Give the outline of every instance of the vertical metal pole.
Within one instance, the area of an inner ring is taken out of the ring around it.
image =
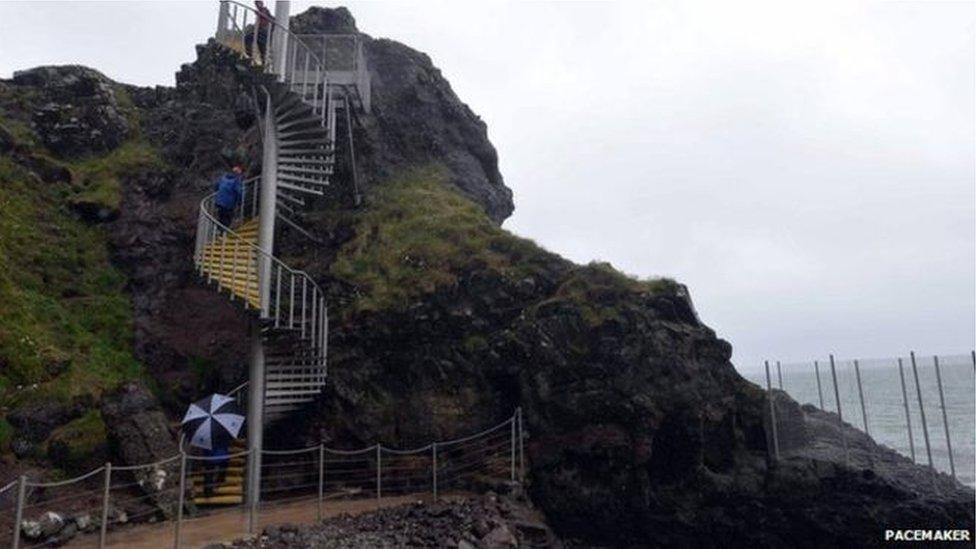
[[[524,436],[523,425],[522,408],[518,406],[517,411],[518,424],[519,458],[519,481],[524,483],[525,473],[524,450]]]
[[[227,22],[229,14],[229,5],[227,1],[221,1],[218,14],[218,21],[216,33],[216,37],[218,41],[222,41],[224,37],[227,27]]]
[[[516,480],[516,439],[515,441],[516,433],[516,419],[514,414],[510,420],[510,437],[511,441],[510,448],[510,474],[512,483]]]
[[[284,81],[285,68],[285,55],[287,50],[288,40],[288,32],[290,21],[289,13],[290,11],[290,1],[277,0],[275,4],[275,8],[274,15],[277,25],[284,28],[276,28],[269,47],[273,47],[274,58],[273,63],[280,81]],[[297,43],[294,48],[297,50]]]
[[[183,515],[183,511],[185,503],[186,477],[187,456],[185,452],[181,451],[179,489],[177,516],[175,523],[174,536],[174,549],[180,549],[181,545],[181,526]]]
[[[18,480],[16,508],[15,513],[15,521],[13,527],[13,536],[12,549],[19,549],[20,545],[20,539],[21,527],[23,520],[23,512],[26,496],[26,487],[27,479],[26,475],[21,475]]]
[[[247,414],[249,456],[248,460],[249,472],[247,491],[247,502],[251,511],[251,521],[249,525],[249,532],[253,533],[255,527],[253,517],[260,500],[261,472],[261,455],[263,444],[263,425],[265,386],[265,356],[260,327],[254,323],[251,328],[251,359],[249,376],[248,399],[248,410]]]
[[[821,381],[819,371],[819,366],[818,361],[815,360],[814,362],[818,393],[820,406],[820,410],[825,410]]]
[[[325,449],[324,444],[319,444],[319,466],[318,491],[317,514],[317,520],[322,521],[322,508],[324,492],[325,455]]]
[[[856,358],[853,362],[854,366],[859,397],[865,433],[870,435],[863,392],[862,383],[859,367],[859,362]]]
[[[433,497],[435,501],[438,499],[438,460],[437,443],[433,441],[432,446],[432,473]]]
[[[266,99],[263,147],[263,154],[260,192],[258,246],[266,255],[258,254],[260,269],[258,273],[259,286],[259,294],[262,314],[266,319],[270,314],[271,282],[273,266],[270,257],[274,255],[274,236],[276,213],[277,187],[277,152],[278,148],[277,135],[272,102],[270,96]]]
[[[897,359],[900,378],[904,409],[912,461],[915,462],[916,460],[913,435],[908,400],[905,380],[903,368],[903,362],[901,358]]]
[[[248,496],[247,506],[248,518],[248,523],[247,532],[253,534],[257,528],[257,508],[260,495],[260,464],[256,463],[254,450],[249,450],[247,458],[247,465],[249,478],[249,482],[246,488],[246,492]],[[254,477],[258,479],[258,484],[250,484]]]
[[[929,436],[927,428],[927,422],[925,417],[923,400],[919,380],[914,352],[910,352],[910,356],[915,383],[920,415],[928,462],[929,467],[933,467],[933,463]]]
[[[99,549],[104,549],[106,541],[109,506],[111,479],[111,470],[112,466],[110,462],[106,462],[105,467],[103,497],[101,519],[99,539]]]
[[[347,136],[349,149],[350,167],[352,177],[354,197],[354,205],[359,206],[361,202],[361,197],[359,189],[358,176],[356,164],[354,144],[352,129],[351,104],[347,96],[345,96],[344,103],[346,116]]]
[[[382,472],[381,463],[381,444],[377,443],[376,448],[376,496],[377,500],[382,499],[382,493],[381,476]]]
[[[783,381],[780,361],[776,360],[776,364],[778,379],[779,389],[782,390],[784,389],[783,385]]]
[[[942,383],[938,356],[933,356],[934,364],[938,386],[946,439],[947,450],[949,459],[950,471],[954,479],[956,478],[949,426],[947,419],[947,414]]]
[[[773,399],[769,361],[764,361],[767,384],[767,398],[769,403],[770,417],[770,423],[772,431],[773,445],[773,456],[777,462],[780,458],[777,427],[775,412],[775,407]]]
[[[838,419],[838,427],[840,436],[844,447],[845,455],[845,462],[848,466],[850,463],[849,450],[844,429],[842,414],[842,408],[839,396],[839,389],[837,381],[834,356],[832,354],[829,356],[830,360],[831,374],[833,383]]]
[[[974,351],[971,351],[971,359],[973,367],[974,373],[976,373],[976,350],[972,350]]]

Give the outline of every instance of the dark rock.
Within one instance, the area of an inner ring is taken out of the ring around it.
[[[45,146],[57,155],[65,157],[78,157],[86,154],[107,152],[115,148],[127,138],[130,132],[129,124],[116,95],[116,84],[97,71],[81,66],[47,66],[14,73],[13,84],[20,86],[31,86],[39,91],[44,101],[34,110],[32,124],[33,128]]]

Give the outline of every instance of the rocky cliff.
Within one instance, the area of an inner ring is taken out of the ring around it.
[[[331,305],[330,386],[292,429],[268,429],[274,445],[323,440],[332,445],[374,443],[408,446],[479,430],[523,406],[528,433],[529,495],[561,536],[604,545],[811,545],[876,545],[883,525],[973,528],[972,492],[947,481],[936,491],[921,485],[914,465],[876,466],[883,460],[841,460],[835,452],[794,451],[781,463],[769,460],[763,391],[738,376],[730,362],[731,346],[698,320],[687,289],[673,280],[634,280],[603,264],[576,265],[498,227],[513,207],[483,123],[459,100],[427,56],[394,41],[367,38],[367,59],[373,79],[373,111],[356,124],[357,167],[365,182],[364,204],[352,207],[345,188],[317,204],[307,223],[321,244],[292,234],[279,247],[286,261],[313,274],[327,290]],[[119,440],[155,430],[138,422],[103,421],[122,406],[98,407],[104,392],[120,390],[111,402],[139,402],[121,382],[136,378],[151,385],[171,419],[190,398],[210,390],[226,390],[244,378],[246,319],[239,310],[194,280],[190,258],[197,203],[228,161],[256,159],[249,70],[215,44],[198,47],[198,60],[181,68],[175,88],[141,89],[118,85],[82,68],[47,68],[29,72],[0,87],[5,128],[3,154],[12,174],[2,182],[39,180],[68,189],[43,202],[83,229],[116,279],[101,291],[126,306],[120,322],[128,336],[111,342],[139,360],[137,368],[99,377],[102,389],[64,400],[41,429],[31,423],[38,400],[15,396],[33,381],[59,379],[57,356],[50,353],[33,362],[18,354],[22,375],[4,386],[8,440],[44,444],[49,430],[96,416],[101,430],[89,429],[99,451],[121,454]],[[355,31],[348,11],[314,8],[292,20],[299,32]],[[828,438],[815,414],[796,415],[811,425],[808,442]],[[113,167],[72,171],[73,163],[107,158]],[[51,456],[25,451],[20,460],[51,466]],[[27,219],[42,232],[54,230],[39,217]],[[151,445],[132,444],[129,453],[153,452]],[[78,369],[85,357],[80,349],[68,362]],[[89,269],[92,259],[80,259],[72,272]],[[15,349],[9,327],[0,345]],[[884,453],[865,442],[864,455]],[[111,107],[121,117],[96,115]],[[72,93],[75,79],[91,80]],[[48,267],[42,263],[33,270],[42,278]],[[160,417],[152,404],[145,418]]]

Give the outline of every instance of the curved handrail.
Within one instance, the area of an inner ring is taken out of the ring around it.
[[[322,70],[324,75],[326,68],[325,64],[301,38],[287,27],[281,24],[273,17],[267,20],[274,26],[287,34],[290,40],[292,40],[303,48],[306,54],[310,56]],[[233,0],[221,0],[221,2],[241,8],[253,14],[256,22],[258,17],[265,17],[256,10],[240,2]],[[232,23],[242,32],[246,30],[239,27],[235,18],[231,18]]]

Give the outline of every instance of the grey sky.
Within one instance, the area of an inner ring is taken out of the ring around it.
[[[463,99],[486,120],[506,181],[515,193],[516,213],[504,226],[576,261],[605,260],[633,275],[669,275],[689,285],[702,318],[733,344],[738,367],[754,368],[762,358],[793,360],[825,356],[892,356],[913,348],[924,353],[969,351],[976,343],[976,206],[974,3],[584,3],[348,2],[361,30],[374,36],[394,38],[429,54]],[[0,77],[36,64],[83,63],[126,83],[171,85],[178,64],[194,59],[193,45],[204,41],[216,25],[216,3],[0,3]],[[293,14],[312,3],[293,2]]]

